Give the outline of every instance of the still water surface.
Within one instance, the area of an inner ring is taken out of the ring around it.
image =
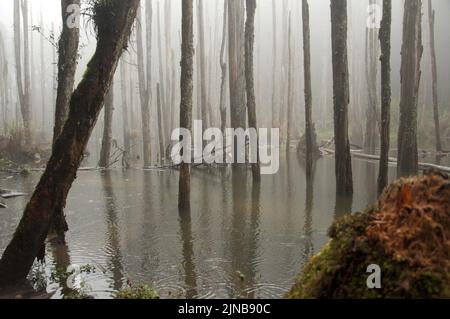
[[[48,273],[52,267],[64,268],[71,264],[94,265],[98,270],[86,279],[91,295],[105,299],[129,282],[136,284],[149,284],[157,289],[162,298],[281,298],[291,287],[299,270],[311,254],[318,252],[327,241],[327,230],[337,216],[362,209],[376,200],[377,163],[354,160],[355,194],[352,199],[335,198],[334,159],[326,156],[317,162],[313,181],[307,182],[302,164],[293,153],[288,160],[282,161],[279,173],[273,176],[264,176],[260,187],[253,187],[250,174],[233,178],[230,170],[194,170],[192,181],[192,214],[180,213],[177,207],[178,171],[113,170],[106,172],[80,172],[70,194],[66,212],[70,230],[67,235],[67,246],[47,244],[46,269]],[[0,211],[0,253],[4,250],[14,231],[28,197],[7,200],[9,208]],[[27,178],[2,176],[1,187],[31,193],[39,178],[37,174]],[[63,295],[63,286],[53,282],[47,289],[58,299]]]

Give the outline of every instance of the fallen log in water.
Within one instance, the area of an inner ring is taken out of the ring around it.
[[[419,169],[422,170],[433,169],[448,173],[450,173],[450,167],[446,166],[438,165],[430,163],[419,163]],[[351,151],[353,157],[361,159],[376,161],[380,161],[380,157],[376,155],[373,155],[362,153],[359,151],[353,151],[355,150]],[[335,150],[326,148],[321,148],[321,150],[324,154],[333,155],[335,154]],[[397,164],[397,158],[390,157],[389,159],[389,163],[395,165]]]

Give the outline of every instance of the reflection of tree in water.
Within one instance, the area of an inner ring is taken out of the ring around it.
[[[67,278],[64,274],[67,270],[67,269],[71,264],[71,260],[70,256],[69,249],[66,243],[56,236],[55,238],[49,238],[48,243],[49,249],[52,256],[54,265],[56,269],[56,279],[61,289],[61,293],[64,297],[75,292],[73,290],[67,287]]]
[[[232,182],[232,201],[233,205],[232,222],[232,231],[230,235],[231,271],[231,276],[233,276],[233,297],[244,298],[255,298],[255,290],[251,288],[255,287],[256,276],[257,258],[259,242],[260,206],[260,185],[255,183],[250,197],[247,183],[248,174],[245,167],[233,167]],[[247,217],[251,218],[248,221]]]
[[[123,274],[122,257],[120,243],[120,239],[119,222],[118,211],[115,194],[114,194],[111,177],[111,172],[106,171],[101,175],[101,179],[105,198],[105,207],[107,231],[106,235],[107,241],[106,245],[107,255],[109,255],[110,259],[108,263],[108,270],[113,274],[113,289],[116,291],[122,288],[123,282]]]
[[[197,278],[194,261],[194,251],[192,230],[191,215],[191,211],[188,209],[179,212],[180,229],[182,244],[183,266],[185,273],[184,279],[186,288],[186,298],[191,299],[198,295],[197,288]]]

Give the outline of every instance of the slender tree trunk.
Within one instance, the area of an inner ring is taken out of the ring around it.
[[[278,74],[277,69],[278,65],[277,34],[277,19],[276,0],[272,0],[272,14],[273,44],[273,58],[272,73],[273,77],[272,82],[273,80],[272,95],[272,127],[275,128],[279,126],[277,119],[277,113],[279,106],[279,101],[277,101],[277,85],[278,83],[276,74]]]
[[[349,82],[347,50],[347,0],[331,0],[332,50],[333,72],[334,110],[334,116],[336,159],[336,187],[338,195],[348,195],[353,194],[353,186],[352,167],[348,129]]]
[[[421,24],[422,14],[422,0],[405,0],[403,31],[402,58],[401,65],[401,89],[400,112],[400,124],[398,138],[398,177],[416,175],[418,172],[417,120],[418,97],[421,75],[420,64],[423,52],[422,39],[422,28]]]
[[[41,82],[41,110],[42,114],[41,114],[42,138],[45,139],[46,135],[46,116],[47,118],[46,109],[46,95],[48,94],[46,90],[46,80],[45,82],[46,77],[45,56],[45,52],[44,39],[42,35],[40,38],[40,55],[41,77],[42,81]],[[44,23],[42,5],[41,3],[40,14],[40,26],[42,30],[44,27]]]
[[[220,95],[220,105],[221,125],[221,129],[224,139],[224,143],[223,160],[226,164],[226,152],[225,150],[227,145],[226,136],[225,132],[227,123],[227,117],[226,96],[225,98],[226,90],[227,71],[226,54],[226,49],[227,39],[226,35],[227,25],[227,21],[228,1],[224,1],[223,24],[222,41],[220,55],[220,65],[222,74],[221,78]]]
[[[181,77],[180,82],[181,92],[180,115],[180,127],[191,132],[192,128],[193,85],[194,46],[193,13],[193,0],[182,0],[182,46],[181,50],[182,54],[181,65]],[[190,210],[191,182],[191,164],[182,162],[180,169],[179,192],[179,208],[185,210]]]
[[[240,0],[228,0],[228,9],[229,13],[228,20],[229,52],[229,73],[230,101],[231,127],[235,129],[246,128],[245,101],[245,77],[243,63],[244,65],[244,52],[243,33],[244,24],[243,20],[244,13],[243,2]],[[241,154],[245,152],[245,150],[238,149],[236,139],[235,137],[234,150],[231,151],[234,155],[234,163],[237,164],[237,160]]]
[[[111,165],[110,161],[112,144],[113,125],[114,103],[114,85],[115,84],[111,83],[110,87],[105,99],[104,114],[104,126],[102,142],[101,150],[100,155],[100,160],[98,166],[102,168],[107,168]]]
[[[24,122],[25,132],[25,139],[27,144],[31,144],[32,109],[31,108],[31,91],[30,58],[29,35],[29,4],[28,0],[21,0],[22,10],[23,33],[24,53],[24,74],[23,72],[24,80],[24,104],[22,110],[22,114]]]
[[[437,153],[442,153],[442,147],[440,128],[439,103],[438,97],[437,78],[437,63],[436,59],[435,38],[435,12],[432,4],[432,0],[428,0],[428,15],[430,38],[430,50],[431,58],[432,80],[433,104],[433,110],[434,114],[436,149]]]
[[[380,164],[378,182],[378,193],[381,194],[388,183],[388,170],[390,146],[391,96],[391,34],[392,12],[392,5],[391,0],[383,0],[383,18],[381,23],[381,27],[379,35],[381,47],[381,91],[381,99],[382,103],[381,108],[381,147]]]
[[[246,0],[246,7],[247,17],[245,29],[245,63],[247,103],[248,119],[248,128],[258,130],[257,122],[256,105],[254,83],[254,37],[255,29],[254,25],[257,3],[256,5],[256,0]],[[252,163],[252,172],[254,181],[259,182],[261,179],[259,152],[259,139],[257,145],[252,145],[249,147],[256,147],[256,163]]]
[[[159,129],[159,160],[162,164],[165,155],[164,138],[165,138],[164,129],[163,124],[162,126],[163,120],[163,112],[161,102],[161,97],[162,91],[161,93],[160,83],[157,83],[157,108],[158,120],[160,124],[158,127]]]
[[[151,143],[150,120],[151,85],[152,84],[148,82],[150,79],[146,77],[146,63],[149,64],[150,60],[145,61],[144,57],[142,23],[141,25],[142,17],[142,9],[140,8],[138,12],[139,21],[137,21],[136,28],[138,65],[139,85],[139,93],[141,107],[143,147],[143,153],[144,167],[147,167],[151,166]],[[151,10],[151,3],[147,2],[146,11]],[[151,14],[150,15],[150,20],[146,20],[150,25],[146,27],[151,29]],[[147,53],[147,57],[151,55],[151,51]]]
[[[122,109],[123,130],[124,152],[124,158],[123,163],[125,168],[129,168],[129,158],[131,154],[130,128],[129,121],[129,113],[127,99],[127,76],[128,68],[123,58],[122,58],[120,63],[121,85]]]
[[[161,94],[162,118],[162,122],[158,123],[167,131],[169,126],[167,107],[169,101],[166,101],[166,89],[165,85],[166,81],[165,79],[164,68],[165,62],[163,58],[162,47],[162,39],[163,35],[161,25],[161,16],[162,14],[160,8],[160,3],[159,1],[157,6],[158,10],[158,17],[157,21],[158,27],[158,52],[160,64],[159,67],[160,86]],[[166,136],[165,134],[162,136],[164,145],[165,145],[165,140]],[[168,74],[165,75],[168,76]]]
[[[311,71],[311,58],[310,35],[310,20],[308,0],[302,0],[302,11],[303,33],[304,66],[304,73],[305,111],[305,126],[306,148],[306,165],[308,178],[312,177],[313,154],[314,140],[313,131],[314,127],[312,115],[312,94]]]
[[[293,109],[293,101],[294,97],[293,86],[293,64],[292,32],[291,12],[289,12],[288,25],[287,41],[288,45],[288,62],[287,67],[288,79],[287,102],[287,132],[286,151],[287,155],[290,151],[291,144],[292,138],[292,133]]]
[[[1,78],[0,87],[0,99],[1,111],[3,119],[3,131],[6,137],[8,129],[8,98],[7,100],[8,92],[8,64],[6,56],[4,41],[3,35],[0,29],[0,80]]]
[[[55,111],[55,121],[54,128],[53,141],[54,143],[61,132],[68,115],[69,109],[70,98],[73,92],[78,56],[79,36],[80,32],[79,26],[75,27],[72,27],[68,20],[72,12],[67,12],[68,6],[73,5],[80,6],[80,0],[61,0],[62,18],[62,24],[63,28],[58,47],[59,51],[58,70],[58,84]]]
[[[55,212],[64,208],[70,188],[76,177],[77,170],[82,160],[84,151],[103,105],[105,95],[109,88],[119,59],[123,51],[126,47],[140,1],[136,0],[123,1],[119,0],[111,0],[106,9],[99,4],[98,13],[107,18],[100,19],[97,28],[98,36],[97,49],[88,66],[84,77],[71,97],[69,116],[61,134],[54,145],[51,157],[36,189],[24,211],[23,216],[12,240],[4,252],[0,264],[0,286],[16,283],[25,279],[38,253],[42,248]]]
[[[203,0],[198,0],[198,32],[199,42],[200,74],[200,86],[201,94],[200,98],[201,108],[201,117],[203,124],[203,129],[206,129],[209,124],[208,119],[208,101],[207,97],[206,76],[206,62],[205,45],[204,22],[204,7]]]

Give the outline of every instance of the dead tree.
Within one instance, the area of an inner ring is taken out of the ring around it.
[[[401,88],[400,111],[400,121],[398,137],[398,176],[407,176],[416,175],[418,171],[417,119],[418,97],[421,75],[420,65],[423,52],[422,39],[422,26],[421,22],[422,14],[422,0],[407,0],[404,5],[403,37],[401,69]]]
[[[443,149],[442,150],[442,146],[440,128],[439,104],[438,95],[437,80],[438,76],[437,69],[436,53],[435,42],[435,12],[432,4],[432,0],[428,0],[428,15],[430,38],[430,50],[431,58],[432,80],[433,108],[435,129],[435,137],[436,149],[437,153],[441,153]]]
[[[256,11],[256,0],[246,0],[246,6],[247,18],[245,28],[245,64],[246,86],[247,100],[248,122],[248,128],[258,130],[257,122],[256,104],[254,84],[254,38],[255,28],[254,24]],[[256,147],[256,163],[252,163],[252,168],[253,178],[256,182],[260,181],[261,177],[259,155],[259,143],[256,144],[258,145],[250,147]]]
[[[111,155],[113,127],[114,101],[114,85],[115,84],[111,83],[110,88],[107,94],[105,99],[104,110],[104,123],[102,143],[99,162],[98,166],[102,168],[107,168],[111,165],[110,160]]]
[[[199,71],[200,79],[200,95],[201,113],[201,117],[203,124],[204,129],[209,126],[208,117],[208,103],[206,83],[206,55],[205,51],[206,49],[205,45],[204,22],[204,7],[203,0],[198,0],[198,22],[199,54],[199,58],[200,66],[199,64],[200,73]]]
[[[144,167],[148,167],[151,166],[151,161],[152,157],[151,152],[151,143],[150,120],[151,87],[151,38],[147,39],[149,48],[147,46],[147,59],[144,59],[143,37],[142,26],[143,21],[142,16],[142,10],[140,7],[138,14],[139,18],[136,25],[137,48],[138,64],[139,86],[139,93],[141,108],[142,131],[143,153]],[[146,11],[147,21],[147,30],[151,35],[152,19],[152,6],[151,1],[147,1]]]
[[[120,63],[121,85],[122,111],[123,129],[124,154],[124,163],[127,169],[129,165],[128,161],[131,154],[130,128],[129,119],[129,115],[127,93],[127,75],[128,69],[127,64],[122,56],[122,58]]]
[[[278,127],[277,118],[277,111],[279,107],[279,102],[277,102],[277,84],[278,82],[276,77],[277,73],[278,61],[277,62],[278,57],[277,55],[278,51],[277,40],[277,19],[276,0],[272,0],[272,17],[273,35],[272,33],[273,39],[273,58],[272,73],[273,77],[272,98],[272,127],[274,128]]]
[[[231,127],[235,129],[244,128],[246,127],[245,93],[244,52],[244,8],[242,0],[228,0],[228,16],[229,56],[229,79],[230,101]],[[237,164],[237,159],[246,151],[237,148],[237,141],[235,137],[234,149],[232,152],[235,158],[234,163]]]
[[[30,145],[31,141],[31,112],[30,89],[29,51],[28,30],[28,1],[14,0],[14,46],[16,70],[16,82],[19,100],[21,114],[25,132],[25,142]],[[23,43],[24,47],[23,62],[22,60],[21,45],[22,33],[20,21],[22,12],[23,28]]]
[[[180,84],[181,92],[180,115],[180,127],[189,131],[192,131],[192,116],[193,96],[194,48],[193,12],[193,0],[182,0],[182,45],[181,52],[182,56],[181,63],[181,75]],[[180,167],[179,194],[178,204],[180,209],[185,210],[189,210],[190,206],[191,188],[191,164],[183,162]]]
[[[381,101],[381,145],[380,164],[378,182],[378,193],[381,194],[388,182],[388,169],[390,145],[391,99],[391,34],[392,12],[392,5],[391,0],[383,0],[383,16],[379,35],[381,51]]]
[[[226,35],[227,23],[227,19],[228,1],[224,1],[223,24],[222,41],[220,55],[221,78],[220,95],[220,108],[221,126],[221,130],[224,136],[224,145],[228,145],[225,140],[226,136],[225,132],[227,123],[227,117],[226,96],[225,98],[226,90],[227,71],[226,54],[226,49],[227,39]],[[226,152],[223,152],[224,164],[226,161]]]
[[[59,56],[58,61],[58,84],[55,111],[55,121],[54,128],[53,141],[54,143],[61,132],[68,115],[69,109],[70,98],[73,92],[78,55],[79,37],[80,32],[79,26],[73,27],[74,21],[68,21],[73,12],[68,11],[68,7],[72,5],[80,6],[80,0],[61,0],[62,30],[59,42],[58,49]]]
[[[348,129],[349,79],[347,49],[347,0],[331,0],[331,23],[333,77],[334,107],[334,117],[335,145],[336,153],[335,158],[336,182],[337,194],[342,195],[348,195],[353,194],[353,186],[352,167]]]
[[[83,154],[104,102],[104,98],[109,88],[120,57],[126,47],[140,1],[136,0],[123,1],[119,0],[111,0],[107,2],[95,2],[93,9],[93,18],[97,31],[97,49],[88,65],[86,73],[71,98],[69,116],[60,135],[54,145],[50,159],[36,189],[24,211],[23,216],[13,237],[3,254],[0,264],[0,286],[16,283],[25,279],[38,253],[42,249],[55,212],[64,208],[69,191],[76,177],[77,171],[83,158]]]
[[[293,109],[294,98],[293,81],[293,66],[292,29],[291,12],[289,12],[288,25],[287,41],[288,45],[288,61],[287,68],[288,78],[287,101],[287,134],[286,149],[286,153],[289,153],[291,145],[293,129],[292,126],[294,110]]]
[[[304,81],[305,109],[305,126],[306,148],[306,165],[308,178],[311,177],[313,161],[314,133],[314,127],[312,115],[312,94],[311,71],[311,57],[310,34],[310,20],[308,0],[302,0],[302,15],[303,37],[304,65]]]

